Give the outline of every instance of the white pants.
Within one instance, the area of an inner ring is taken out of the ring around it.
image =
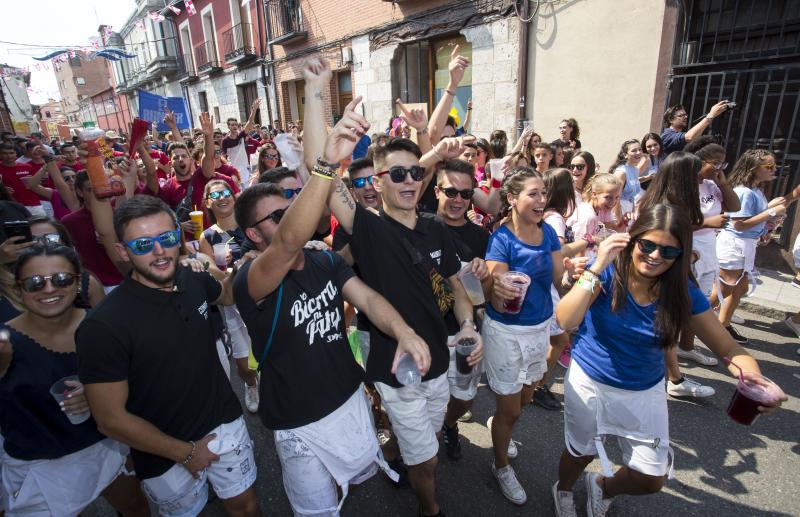
[[[2,459],[2,485],[7,497],[5,509],[8,517],[16,516],[37,517],[62,516],[67,517],[76,516],[101,494],[123,471],[129,448],[125,445],[108,438],[86,448],[58,459],[26,461],[13,458],[4,453]]]
[[[485,368],[490,389],[500,395],[512,395],[520,392],[525,384],[529,386],[543,377],[547,370],[546,360],[549,347],[549,331],[551,318],[534,326],[508,325],[493,320],[488,316],[484,321],[482,329]]]
[[[219,499],[230,499],[244,492],[256,481],[256,466],[253,451],[253,445],[242,416],[229,423],[223,424],[212,430],[209,434],[216,434],[217,439],[223,439],[227,441],[234,441],[237,445],[234,450],[220,455],[220,459],[201,472],[199,478],[195,479],[183,465],[176,464],[162,475],[142,481],[142,488],[149,499],[158,507],[160,516],[196,516],[207,503],[208,494],[207,481],[210,482]]]

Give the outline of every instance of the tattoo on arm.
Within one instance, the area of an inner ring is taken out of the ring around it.
[[[336,191],[339,195],[343,203],[351,210],[355,210],[355,204],[353,199],[349,193],[346,186],[341,182],[339,182],[336,188]]]
[[[314,92],[314,97],[320,100],[323,100],[323,97],[321,92],[317,91],[318,92]]]

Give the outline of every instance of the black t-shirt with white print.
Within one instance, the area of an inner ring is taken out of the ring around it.
[[[271,346],[261,367],[259,416],[266,427],[275,430],[295,428],[320,420],[341,406],[358,388],[364,377],[363,369],[356,362],[348,343],[344,321],[343,286],[355,275],[347,263],[335,253],[303,250],[305,262],[302,270],[290,270],[283,280],[280,305],[277,306],[280,288],[276,290],[259,303],[249,295],[247,280],[252,262],[248,262],[237,274],[234,283],[234,295],[238,309],[248,329],[256,360],[261,360],[274,321],[277,321]],[[275,320],[276,307],[279,312]]]
[[[440,219],[433,214],[419,213],[415,228],[410,229],[383,213],[379,216],[358,205],[356,209],[350,243],[353,256],[360,269],[362,279],[372,288],[384,296],[414,330],[429,346],[432,360],[430,370],[423,380],[430,380],[446,372],[449,366],[448,335],[443,314],[438,304],[449,292],[448,278],[459,271],[460,265],[451,233]],[[392,364],[397,345],[396,341],[373,326],[370,332],[370,351],[367,367],[367,380],[381,382],[396,387],[400,387],[391,371]],[[414,258],[404,240],[423,256],[421,261]]]
[[[196,273],[179,265],[176,272],[174,290],[168,291],[150,288],[128,277],[86,316],[76,332],[79,377],[84,384],[127,381],[129,391],[126,407],[129,412],[151,423],[167,435],[185,441],[201,439],[219,425],[233,421],[242,415],[241,405],[220,362],[209,317],[209,307],[221,294],[221,284],[207,273]],[[145,479],[161,475],[175,464],[170,459],[131,449],[137,477]]]

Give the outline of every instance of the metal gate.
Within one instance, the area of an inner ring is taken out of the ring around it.
[[[680,46],[676,50],[667,96],[667,105],[683,104],[689,114],[690,126],[700,120],[717,101],[727,99],[738,105],[713,121],[711,132],[718,135],[727,150],[728,161],[732,163],[748,148],[768,149],[776,155],[776,180],[768,187],[767,196],[783,195],[800,182],[800,53],[800,0],[690,0],[685,3],[686,9]],[[780,243],[783,248],[790,246],[791,224],[786,224],[781,234]],[[795,202],[787,215],[787,221],[793,221],[797,206]]]

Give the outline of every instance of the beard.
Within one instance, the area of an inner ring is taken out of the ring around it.
[[[167,287],[173,284],[177,268],[175,262],[176,258],[169,258],[172,262],[172,268],[163,274],[156,274],[149,268],[149,264],[143,267],[131,261],[132,268],[137,275],[160,287]]]

